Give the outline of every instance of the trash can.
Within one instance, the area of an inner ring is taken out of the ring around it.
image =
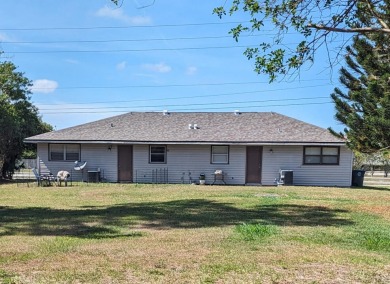
[[[362,187],[363,186],[365,171],[363,170],[353,170],[352,173],[352,186]]]

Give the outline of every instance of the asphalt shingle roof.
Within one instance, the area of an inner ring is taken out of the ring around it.
[[[239,114],[222,112],[209,113],[205,112],[172,112],[168,114],[153,112],[131,112],[122,115],[116,116],[77,126],[42,134],[25,139],[26,142],[38,143],[43,142],[88,142],[92,141],[101,142],[170,143],[287,143],[344,143],[344,141],[333,136],[328,130],[279,114],[271,112],[244,112]],[[199,129],[189,129],[189,124],[196,124]]]

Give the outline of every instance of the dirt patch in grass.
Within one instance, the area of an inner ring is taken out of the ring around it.
[[[203,279],[209,283],[324,283],[389,283],[384,280],[389,279],[389,266],[383,263],[388,263],[388,258],[377,259],[377,263],[366,259],[378,257],[374,254],[358,251],[352,251],[345,249],[339,249],[326,245],[319,246],[315,245],[308,246],[293,242],[284,242],[273,239],[268,242],[259,244],[236,244],[246,253],[237,255],[232,247],[233,243],[210,255],[207,262],[202,267],[203,275],[208,275]]]
[[[247,278],[244,281],[248,280],[249,282],[256,281],[262,281],[262,283],[321,283],[325,284],[332,283],[337,283],[341,284],[348,283],[389,283],[389,272],[388,267],[383,267],[380,269],[367,269],[366,267],[362,267],[347,265],[341,265],[318,263],[312,263],[310,264],[297,265],[287,270],[282,267],[268,267],[266,271],[263,275],[250,274],[243,277]],[[232,282],[228,277],[219,282],[221,283]],[[366,273],[361,273],[362,269]]]
[[[200,265],[211,251],[213,246],[225,237],[224,233],[218,234],[214,231],[179,230],[175,231],[156,231],[141,239],[126,239],[111,241],[92,242],[88,241],[78,246],[68,253],[54,253],[50,255],[42,255],[38,258],[8,266],[9,271],[17,275],[21,275],[38,283],[47,281],[63,281],[69,283],[80,281],[84,283],[107,283],[114,282],[127,283],[126,281],[132,280],[136,283],[164,282],[174,283],[173,282],[182,283],[189,279],[198,279],[198,273]],[[187,236],[191,233],[191,239]]]
[[[360,205],[356,207],[356,210],[363,212],[374,214],[383,218],[387,220],[390,220],[390,200],[389,202],[386,206],[385,204],[381,205],[377,205],[373,204],[369,205]]]

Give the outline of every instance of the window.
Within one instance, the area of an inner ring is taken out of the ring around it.
[[[214,164],[228,164],[229,162],[229,146],[212,146],[211,151],[211,163]]]
[[[49,159],[52,161],[76,161],[80,160],[80,145],[78,144],[49,144]]]
[[[339,164],[340,148],[338,147],[324,147],[318,146],[314,147],[310,146],[311,147],[304,147],[304,164],[309,165],[309,164],[316,165],[337,165]]]
[[[166,163],[166,146],[150,146],[150,163]]]

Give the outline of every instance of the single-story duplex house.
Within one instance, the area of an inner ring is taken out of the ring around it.
[[[351,186],[353,152],[346,147],[346,142],[332,135],[328,130],[273,112],[182,112],[164,112],[132,112],[64,129],[26,138],[24,142],[37,144],[39,171],[51,171],[54,175],[62,169],[70,172],[73,180],[88,180],[96,171],[107,182],[168,183],[198,183],[200,174],[205,174],[206,184],[218,183],[234,185],[254,184],[263,185],[274,185],[280,170],[289,170],[293,172],[293,185],[335,186]],[[75,170],[75,161],[88,162],[83,170]]]

